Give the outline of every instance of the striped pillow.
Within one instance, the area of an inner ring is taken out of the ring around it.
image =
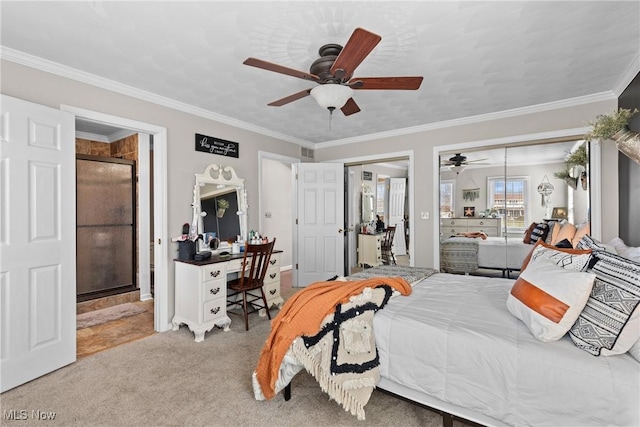
[[[545,240],[549,231],[549,227],[548,224],[544,223],[540,223],[536,225],[536,226],[533,230],[530,237],[530,243],[533,244],[537,243],[538,240],[547,241]]]

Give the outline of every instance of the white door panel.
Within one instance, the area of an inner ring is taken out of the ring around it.
[[[75,303],[76,268],[75,257],[75,126],[72,114],[2,95],[0,178],[0,297],[0,391],[5,391],[73,362],[76,358]]]
[[[393,244],[393,253],[396,255],[406,255],[406,249],[404,225],[405,202],[406,182],[406,178],[390,178],[389,195],[389,214],[390,218],[389,223],[390,226],[396,226]]]
[[[297,230],[297,286],[306,286],[311,283],[326,280],[336,275],[344,275],[344,189],[343,164],[305,163],[296,164],[297,175],[297,197],[298,201]]]

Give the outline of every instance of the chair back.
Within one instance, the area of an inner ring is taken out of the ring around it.
[[[246,267],[241,270],[239,279],[240,289],[254,289],[263,286],[264,279],[268,270],[270,258],[272,254],[276,239],[274,238],[271,242],[260,244],[248,244],[245,249],[245,253],[242,265]]]
[[[385,229],[385,235],[383,238],[382,244],[382,248],[386,248],[388,249],[392,247],[396,228],[396,226],[390,226]]]

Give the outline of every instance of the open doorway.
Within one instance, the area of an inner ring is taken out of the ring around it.
[[[138,198],[137,215],[139,219],[137,234],[137,279],[139,291],[137,302],[144,302],[148,308],[142,315],[146,316],[148,325],[152,331],[163,332],[171,327],[169,319],[168,270],[168,234],[166,220],[167,216],[166,195],[167,190],[166,171],[167,166],[166,161],[166,128],[115,116],[63,105],[61,109],[75,115],[78,123],[83,123],[79,128],[90,126],[90,130],[96,127],[107,127],[106,133],[114,134],[123,138],[122,134],[137,135],[138,142],[137,153],[137,162]],[[76,137],[87,136],[81,133]],[[132,328],[133,332],[139,328]]]

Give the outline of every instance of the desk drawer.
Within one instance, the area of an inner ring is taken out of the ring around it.
[[[264,283],[266,284],[274,282],[280,282],[280,270],[278,269],[270,268],[267,272],[265,276]]]
[[[269,262],[269,268],[280,268],[280,258],[279,254],[272,254],[270,259]]]
[[[203,301],[208,301],[217,298],[222,298],[226,296],[226,282],[223,280],[216,280],[212,281],[208,281],[203,284],[204,295],[203,296]]]
[[[244,261],[243,257],[242,259],[236,259],[228,261],[227,266],[227,272],[239,272]],[[247,259],[247,263],[251,262]]]
[[[269,283],[265,283],[264,288],[265,295],[268,301],[272,300],[272,299],[280,297],[280,285],[279,281],[277,282]]]
[[[203,267],[203,272],[204,276],[203,281],[209,281],[217,279],[221,279],[224,278],[224,269],[219,266],[221,265],[215,264],[210,264],[212,265],[207,265]]]
[[[226,298],[217,298],[210,301],[205,302],[204,305],[203,321],[206,322],[220,318],[226,316]]]

